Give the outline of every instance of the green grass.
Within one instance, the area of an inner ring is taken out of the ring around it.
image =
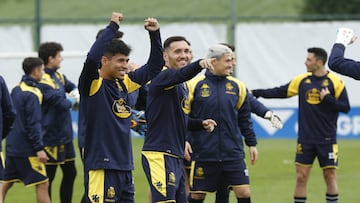
[[[260,203],[271,202],[281,203],[292,202],[293,190],[295,182],[295,168],[293,163],[296,140],[264,139],[260,139],[258,147],[259,155],[259,159],[255,166],[250,165],[249,167],[251,182],[252,198],[252,202]],[[360,151],[360,140],[339,140],[340,154],[340,166],[337,171],[340,194],[340,202],[360,202],[360,197],[356,193],[358,190],[358,181],[360,178],[360,163],[357,157]],[[134,175],[136,195],[135,196],[135,202],[142,203],[147,203],[147,191],[148,185],[141,164],[141,149],[143,142],[143,138],[133,138],[133,144],[135,167]],[[308,186],[308,203],[314,203],[325,202],[325,184],[322,177],[322,173],[316,161],[313,167]],[[35,202],[35,194],[34,187],[27,188],[20,184],[15,184],[8,194],[6,200],[10,202],[22,203]],[[78,175],[75,182],[75,186],[73,198],[73,203],[79,203],[83,190],[82,182],[83,174],[81,162],[78,155],[76,162],[78,171]],[[57,175],[53,187],[53,203],[59,202],[58,188],[61,177],[61,170],[57,170]],[[209,194],[204,202],[209,203],[214,203],[214,194]],[[236,201],[232,193],[231,198],[231,203],[235,203]]]
[[[109,18],[111,11],[118,11],[124,13],[125,17],[147,17],[151,16],[158,17],[180,17],[209,16],[228,16],[229,14],[231,0],[220,1],[216,0],[180,0],[176,1],[164,0],[107,0],[103,1],[93,0],[64,0],[60,1],[50,0],[41,0],[42,4],[42,16],[46,18]],[[235,0],[237,15],[242,16],[297,16],[304,5],[302,0],[268,0],[256,1],[256,3],[252,0]],[[36,0],[0,0],[0,18],[34,18],[34,13]]]

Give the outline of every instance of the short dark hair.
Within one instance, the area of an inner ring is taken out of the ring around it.
[[[165,49],[171,46],[170,45],[170,44],[177,41],[185,41],[190,47],[191,45],[190,43],[185,37],[181,36],[173,36],[168,38],[167,38],[164,43],[164,49]]]
[[[43,60],[45,65],[49,64],[48,63],[48,59],[51,55],[51,57],[55,57],[56,56],[58,52],[63,51],[63,48],[61,44],[56,42],[46,42],[41,44],[38,50],[38,56]]]
[[[44,64],[44,62],[41,58],[35,57],[28,57],[24,59],[22,63],[22,67],[25,74],[28,75],[32,73],[35,68]]]
[[[309,53],[313,53],[316,59],[320,60],[324,63],[322,64],[325,64],[327,60],[327,54],[326,50],[322,49],[324,48],[314,47],[310,47],[312,48],[308,48],[307,51]]]
[[[130,56],[129,55],[131,51],[131,48],[125,43],[121,40],[116,39],[112,39],[110,43],[106,46],[104,53],[104,57],[105,56],[109,58],[111,58],[115,55],[118,54],[122,54],[126,56]]]
[[[119,39],[121,39],[123,37],[124,33],[124,32],[118,30],[116,33],[114,38]],[[98,32],[96,36],[96,40],[98,38],[105,29],[103,28],[102,30],[101,28]]]

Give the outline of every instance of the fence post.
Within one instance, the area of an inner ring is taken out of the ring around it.
[[[41,28],[42,24],[41,13],[41,0],[34,0],[36,1],[35,6],[35,50],[38,50],[40,44],[41,38]]]
[[[237,7],[236,0],[230,0],[230,5],[229,3],[230,9],[229,22],[227,32],[228,39],[228,43],[234,46],[235,46],[235,35],[237,19]],[[234,67],[233,72],[234,75],[236,75],[236,67]]]

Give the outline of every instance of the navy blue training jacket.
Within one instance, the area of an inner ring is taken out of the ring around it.
[[[217,76],[207,71],[204,76],[192,79],[188,82],[189,92],[189,105],[190,117],[203,119],[208,118],[212,118],[217,122],[217,126],[211,134],[205,131],[197,131],[189,132],[187,138],[190,142],[193,150],[192,159],[199,161],[225,161],[238,160],[245,157],[243,139],[247,146],[256,146],[257,142],[256,136],[253,130],[253,126],[250,115],[251,114],[249,101],[246,88],[242,82],[231,76]]]
[[[42,137],[41,124],[41,104],[43,99],[43,95],[37,86],[38,82],[34,79],[28,76],[23,76],[21,82],[16,86],[12,89],[11,95],[14,105],[17,114],[13,126],[15,127],[10,132],[6,139],[6,156],[21,157],[36,156],[36,153],[44,148]]]

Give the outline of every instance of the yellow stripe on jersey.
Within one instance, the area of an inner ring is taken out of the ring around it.
[[[188,102],[187,108],[183,111],[187,114],[189,114],[191,111],[191,105],[194,99],[194,94],[195,88],[198,82],[205,79],[205,76],[203,75],[192,79],[185,84],[187,84],[188,92],[188,99],[187,104]]]
[[[133,81],[129,78],[128,74],[127,73],[124,77],[123,83],[124,83],[128,91],[128,93],[130,93],[140,88],[142,86],[137,83]]]
[[[345,87],[345,85],[343,81],[342,82],[341,78],[332,73],[330,73],[327,75],[332,82],[333,82],[335,93],[335,99],[338,99],[343,91]]]
[[[30,163],[32,169],[40,174],[44,176],[47,176],[46,171],[45,164],[39,161],[38,157],[28,157],[28,159]]]
[[[105,175],[105,171],[102,169],[98,169],[100,170],[90,170],[88,176],[89,176],[88,191],[89,189],[88,196],[89,200],[93,203],[104,203],[104,189]]]
[[[42,104],[43,99],[43,95],[40,90],[41,89],[39,89],[36,87],[27,85],[25,82],[21,82],[20,85],[20,89],[25,92],[25,91],[30,92],[36,95],[38,99],[40,105],[41,104]]]
[[[301,81],[305,78],[311,75],[311,73],[305,73],[297,76],[293,79],[291,81],[288,87],[287,97],[291,97],[297,95],[298,95],[299,91],[299,86]]]
[[[45,75],[44,73],[40,82],[40,83],[45,84],[55,89],[59,89],[59,87],[57,83],[53,80],[49,74],[45,73]]]
[[[92,81],[90,88],[89,96],[92,96],[96,94],[99,90],[102,84],[103,78],[101,77],[98,78],[100,79],[96,79]]]
[[[63,74],[59,72],[55,72],[56,77],[58,78],[63,85],[65,85],[65,78]]]
[[[231,76],[228,76],[227,78],[232,81],[236,83],[238,85],[239,89],[239,99],[237,105],[237,109],[240,109],[242,106],[246,98],[247,94],[247,92],[246,87],[244,83]]]
[[[152,184],[157,191],[165,197],[167,196],[167,192],[166,187],[167,186],[166,179],[165,163],[164,154],[166,154],[162,152],[144,151],[142,153],[146,158],[149,163],[150,173]]]

